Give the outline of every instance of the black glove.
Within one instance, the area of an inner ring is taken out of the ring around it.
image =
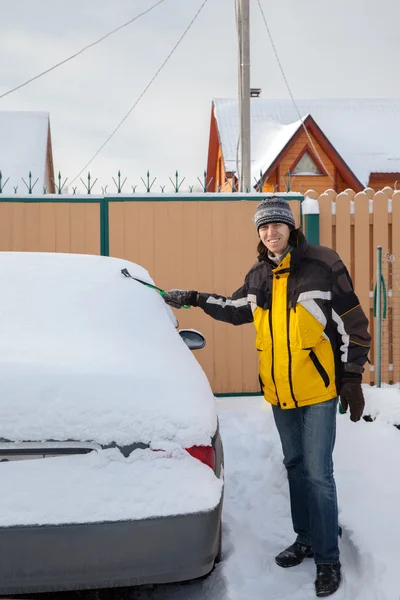
[[[167,292],[162,296],[166,303],[174,308],[179,309],[186,305],[193,306],[197,306],[198,292],[193,290],[184,290],[174,289]]]
[[[350,373],[344,375],[342,378],[339,392],[341,404],[345,413],[347,412],[348,407],[350,407],[350,417],[351,421],[356,422],[361,419],[365,406],[365,401],[361,385],[361,375]]]

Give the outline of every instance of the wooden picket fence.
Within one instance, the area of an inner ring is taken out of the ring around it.
[[[385,282],[386,292],[383,303],[385,308],[382,321],[381,370],[382,383],[400,383],[400,192],[387,187],[377,192],[369,188],[356,194],[351,188],[339,194],[330,189],[321,195],[310,189],[305,195],[319,201],[319,243],[335,250],[343,260],[351,275],[360,302],[370,321],[370,330],[373,341],[370,356],[371,363],[364,376],[364,382],[374,384],[376,380],[374,370],[376,351],[374,337],[375,329],[374,306],[374,290],[376,283],[376,248],[382,245],[382,274]]]

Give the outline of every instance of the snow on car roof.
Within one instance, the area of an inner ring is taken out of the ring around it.
[[[16,441],[63,440],[94,441],[104,445],[113,442],[123,445],[138,441],[144,443],[172,440],[182,445],[208,444],[216,429],[217,419],[214,399],[208,380],[197,361],[180,337],[168,315],[169,309],[157,292],[122,275],[120,270],[126,267],[132,275],[153,283],[147,271],[138,265],[122,259],[87,255],[1,252],[0,259],[0,438]]]

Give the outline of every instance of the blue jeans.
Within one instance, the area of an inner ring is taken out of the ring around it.
[[[285,410],[273,405],[273,414],[280,437],[288,476],[292,519],[294,530],[297,534],[297,541],[303,544],[311,545],[314,553],[315,564],[338,563],[339,559],[338,536],[339,532],[336,487],[333,472],[333,452],[336,434],[336,419],[338,399],[334,399],[309,406]]]

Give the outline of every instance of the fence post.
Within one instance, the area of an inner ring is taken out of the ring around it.
[[[107,197],[100,198],[100,254],[103,256],[109,256],[109,201]]]
[[[303,217],[304,227],[304,232],[308,242],[312,244],[319,244],[320,237],[319,232],[320,227],[319,204],[318,200],[307,195],[301,203],[301,208]]]
[[[381,386],[381,345],[382,335],[381,331],[382,309],[381,297],[382,295],[382,246],[377,246],[376,263],[376,279],[374,299],[374,315],[376,319],[375,354],[375,361],[376,385],[379,389]]]

